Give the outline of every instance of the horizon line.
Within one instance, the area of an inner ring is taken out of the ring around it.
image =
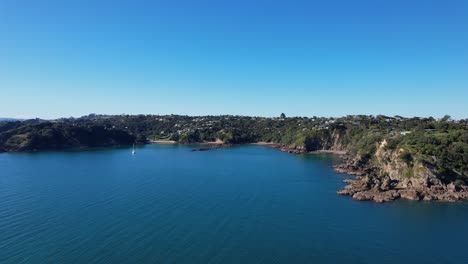
[[[38,119],[49,121],[47,120],[70,119],[75,119],[92,116],[92,115],[99,116],[174,116],[197,117],[209,117],[207,116],[215,117],[226,116],[243,117],[276,118],[280,118],[281,113],[275,116],[259,115],[228,114],[206,114],[202,115],[198,114],[191,115],[191,114],[159,114],[150,113],[130,114],[126,113],[114,114],[90,113],[85,115],[77,116],[72,116],[64,117],[66,116],[51,118],[43,118],[38,116],[34,117],[0,117],[0,121],[5,120],[13,120],[22,121]],[[298,115],[294,115],[288,116],[285,112],[286,118],[341,118],[349,116],[357,116],[376,117],[380,116],[391,117],[398,117],[406,119],[417,118],[432,118],[437,120],[441,119],[446,116],[449,116],[451,120],[463,120],[468,119],[468,117],[460,118],[455,118],[448,114],[439,117],[437,116],[406,116],[402,115],[374,114],[350,114],[338,116],[332,116]]]

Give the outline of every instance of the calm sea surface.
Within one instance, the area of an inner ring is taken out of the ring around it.
[[[130,148],[105,149],[100,150],[0,154],[0,263],[438,263],[468,263],[468,203],[446,204],[418,202],[400,202],[381,204],[354,201],[349,198],[336,195],[336,190],[342,187],[344,175],[337,175],[331,167],[337,160],[331,156],[321,155],[296,156],[260,146],[242,146],[204,152],[191,152],[191,146],[167,145],[148,145],[137,149],[137,155],[132,157]]]

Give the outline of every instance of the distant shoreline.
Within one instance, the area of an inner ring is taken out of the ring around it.
[[[293,153],[298,154],[323,154],[342,155],[346,155],[347,153],[346,151],[338,150],[325,150],[307,151],[303,149],[294,148],[282,145],[282,144],[270,142],[258,142],[242,144],[227,144],[219,140],[215,141],[201,142],[193,142],[193,144],[204,145],[218,145],[216,146],[227,145],[231,146],[234,145],[248,145],[265,146],[281,150],[281,151]],[[172,140],[149,140],[149,144],[179,144],[186,145],[191,143],[182,143]]]
[[[151,144],[185,144],[183,145],[192,144],[190,143],[181,143],[177,141],[171,140],[149,140],[148,142]],[[218,140],[216,141],[197,142],[193,142],[193,144],[208,145],[230,145],[232,144],[227,144],[221,141]]]
[[[177,142],[172,140],[149,140],[149,143],[154,144],[177,144]]]
[[[308,151],[303,148],[300,148],[290,147],[282,144],[269,142],[258,142],[254,143],[250,143],[250,145],[254,145],[271,147],[286,152],[297,154],[327,154],[340,155],[344,155],[349,154],[345,151],[341,150],[323,150]]]

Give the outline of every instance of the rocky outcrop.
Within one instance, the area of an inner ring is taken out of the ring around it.
[[[388,178],[383,179],[382,181],[374,177],[365,176],[365,177],[358,176],[356,179],[346,179],[345,182],[350,183],[342,190],[338,191],[338,194],[343,195],[348,195],[353,197],[353,199],[363,201],[388,202],[400,198],[401,194],[396,190],[393,187],[390,179]]]
[[[434,201],[453,202],[468,199],[468,187],[461,182],[455,184],[454,182],[444,183],[432,165],[426,162],[409,160],[410,159],[402,160],[401,156],[404,150],[385,150],[386,141],[383,141],[377,150],[374,157],[371,161],[363,161],[362,157],[357,156],[352,159],[348,158],[344,160],[344,163],[334,168],[339,172],[358,176],[354,179],[346,179],[345,181],[348,185],[344,189],[336,192],[341,195],[348,195],[357,200],[364,201],[385,202],[392,201],[397,199]]]
[[[356,178],[344,180],[348,184],[344,189],[337,192],[338,194],[351,196],[353,199],[361,201],[372,201],[380,203],[392,201],[397,199],[433,201],[453,202],[468,199],[468,187],[462,183],[446,182],[443,181],[433,165],[427,162],[413,159],[410,155],[406,155],[405,149],[388,149],[386,146],[387,142],[384,139],[377,147],[375,154],[371,157],[358,155],[352,156],[346,154],[343,158],[343,163],[335,167],[336,172],[357,176]],[[340,135],[338,133],[320,144],[331,152],[344,149],[339,140]],[[300,154],[311,153],[305,147],[299,146],[289,146],[281,144],[276,144],[271,146],[285,152],[296,154]]]
[[[467,186],[457,186],[452,183],[445,185],[440,182],[434,185],[409,185],[405,188],[401,187],[401,182],[393,181],[388,177],[384,177],[383,179],[379,179],[374,176],[358,176],[354,179],[346,179],[345,182],[349,184],[344,189],[337,192],[339,194],[352,196],[353,199],[362,201],[387,202],[399,199],[419,201],[419,200],[432,201],[453,202],[468,199],[468,190]]]
[[[293,154],[303,154],[307,153],[307,151],[304,146],[290,146],[282,144],[275,144],[273,145],[269,145],[272,147],[280,150],[284,152],[287,152]]]

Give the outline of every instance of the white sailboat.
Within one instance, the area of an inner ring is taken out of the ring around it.
[[[136,154],[135,145],[136,144],[133,144],[132,155],[135,155]]]

